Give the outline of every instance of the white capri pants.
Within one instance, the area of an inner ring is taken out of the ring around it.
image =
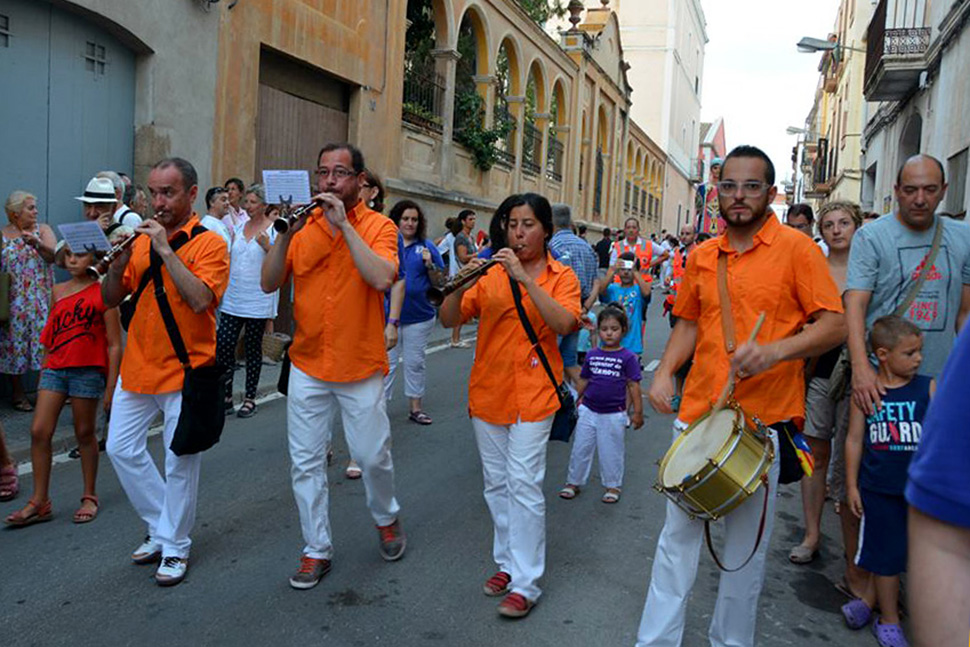
[[[125,391],[119,378],[114,394],[106,450],[123,488],[136,512],[147,525],[147,534],[162,546],[163,557],[188,558],[191,543],[189,533],[194,525],[202,454],[177,456],[169,449],[179,418],[182,399],[181,391],[158,394],[143,394]],[[159,411],[163,414],[164,426],[163,433],[165,478],[160,474],[147,448],[148,427]]]
[[[385,397],[390,401],[397,367],[400,359],[403,354],[404,374],[404,393],[406,398],[421,398],[425,395],[426,373],[426,349],[430,335],[435,325],[435,318],[428,321],[402,325],[399,330],[399,339],[395,347],[388,351],[389,367],[389,372],[384,379],[384,385]]]
[[[638,632],[636,647],[680,647],[684,630],[687,602],[696,578],[700,551],[704,541],[704,521],[690,519],[687,514],[669,500],[666,505],[666,520],[658,540],[648,592]],[[711,647],[754,647],[758,601],[764,580],[765,562],[772,531],[780,466],[777,432],[768,430],[774,446],[775,460],[769,470],[769,493],[764,532],[756,554],[745,567],[734,573],[721,572],[717,599],[708,633]],[[724,518],[724,543],[719,556],[727,568],[734,568],[746,559],[754,546],[764,503],[764,492],[760,489]],[[674,440],[687,425],[679,420],[674,425]]]
[[[542,489],[546,466],[546,449],[553,420],[551,416],[538,422],[519,422],[507,426],[491,424],[478,418],[471,418],[483,466],[484,496],[491,514],[494,529],[493,544],[493,558],[499,570],[511,574],[510,589],[535,602],[542,594],[537,582],[545,571],[545,501]]]
[[[582,486],[587,483],[591,472],[594,450],[598,453],[601,483],[605,488],[621,488],[624,473],[625,431],[628,419],[626,412],[617,412],[605,414],[595,412],[581,404],[578,409],[579,416],[574,435],[566,482],[570,484]]]
[[[350,455],[361,467],[367,505],[376,524],[380,526],[391,525],[397,518],[399,507],[395,494],[390,432],[380,371],[358,382],[340,383],[322,381],[308,375],[294,365],[291,369],[287,407],[288,438],[291,461],[291,479],[305,543],[304,555],[319,559],[331,559],[333,550],[329,519],[329,492],[326,468],[326,454],[331,441],[333,416],[339,408]]]

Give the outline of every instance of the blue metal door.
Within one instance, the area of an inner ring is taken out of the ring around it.
[[[98,171],[108,169],[131,174],[133,166],[135,55],[105,30],[83,18],[40,1],[0,0],[0,87],[5,95],[0,106],[0,200],[17,188],[37,194],[42,220],[54,224],[80,220],[80,205],[73,197],[81,194],[87,181]]]

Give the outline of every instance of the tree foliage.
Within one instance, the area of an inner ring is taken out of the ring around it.
[[[566,15],[567,10],[563,3],[563,0],[516,0],[535,22],[542,26],[552,17],[562,17]]]

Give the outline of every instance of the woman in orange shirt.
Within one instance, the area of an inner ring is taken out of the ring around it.
[[[496,251],[493,258],[501,262],[479,280],[446,298],[439,313],[444,327],[456,327],[476,316],[480,318],[477,347],[469,384],[469,409],[483,466],[484,494],[494,525],[493,556],[499,570],[483,585],[486,596],[505,596],[498,608],[501,615],[516,618],[526,616],[541,594],[537,583],[545,567],[545,502],[542,490],[546,458],[546,445],[555,412],[559,407],[556,392],[525,332],[515,307],[510,281],[519,282],[523,306],[555,375],[562,375],[563,368],[556,337],[576,331],[581,308],[579,282],[572,270],[551,258],[546,247],[553,232],[551,208],[545,197],[530,193],[510,196],[501,204],[493,217],[507,235],[507,246]],[[476,267],[484,261],[475,258],[468,266]]]

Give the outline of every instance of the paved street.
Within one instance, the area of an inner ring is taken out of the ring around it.
[[[362,484],[342,478],[346,447],[339,431],[335,440],[336,459],[329,472],[332,485],[332,525],[336,545],[333,571],[312,591],[292,591],[286,579],[296,569],[302,543],[290,486],[285,437],[285,399],[267,401],[252,420],[229,419],[221,444],[205,455],[189,576],[175,589],[159,589],[150,578],[154,568],[132,566],[127,558],[144,533],[104,456],[99,485],[103,511],[94,523],[78,527],[69,521],[80,492],[80,466],[73,461],[54,468],[52,491],[56,519],[32,528],[0,531],[0,623],[3,645],[302,645],[367,646],[381,644],[422,645],[632,646],[646,590],[655,541],[663,522],[664,498],[652,491],[656,461],[667,448],[671,419],[648,412],[646,428],[628,435],[626,480],[622,502],[612,507],[599,502],[599,485],[592,485],[571,503],[554,496],[564,477],[569,446],[550,445],[546,487],[548,511],[548,563],[543,599],[527,620],[506,622],[495,613],[496,602],[481,595],[481,583],[491,574],[489,517],[481,495],[481,470],[466,411],[466,385],[473,351],[448,349],[429,355],[429,390],[425,408],[436,420],[430,428],[408,424],[399,382],[391,408],[397,486],[410,546],[403,561],[387,564],[378,556],[376,531],[365,508]],[[759,618],[759,646],[872,645],[872,635],[845,630],[837,610],[843,599],[831,585],[840,568],[838,551],[827,545],[815,565],[797,568],[787,563],[787,552],[798,536],[800,505],[795,488],[782,491]],[[685,647],[704,646],[719,574],[704,554],[689,611]],[[648,358],[658,356],[668,333],[666,320],[651,319]],[[837,537],[834,515],[826,515],[826,538]],[[0,508],[4,516],[24,503],[26,494]],[[157,455],[160,445],[157,435],[150,444]]]

